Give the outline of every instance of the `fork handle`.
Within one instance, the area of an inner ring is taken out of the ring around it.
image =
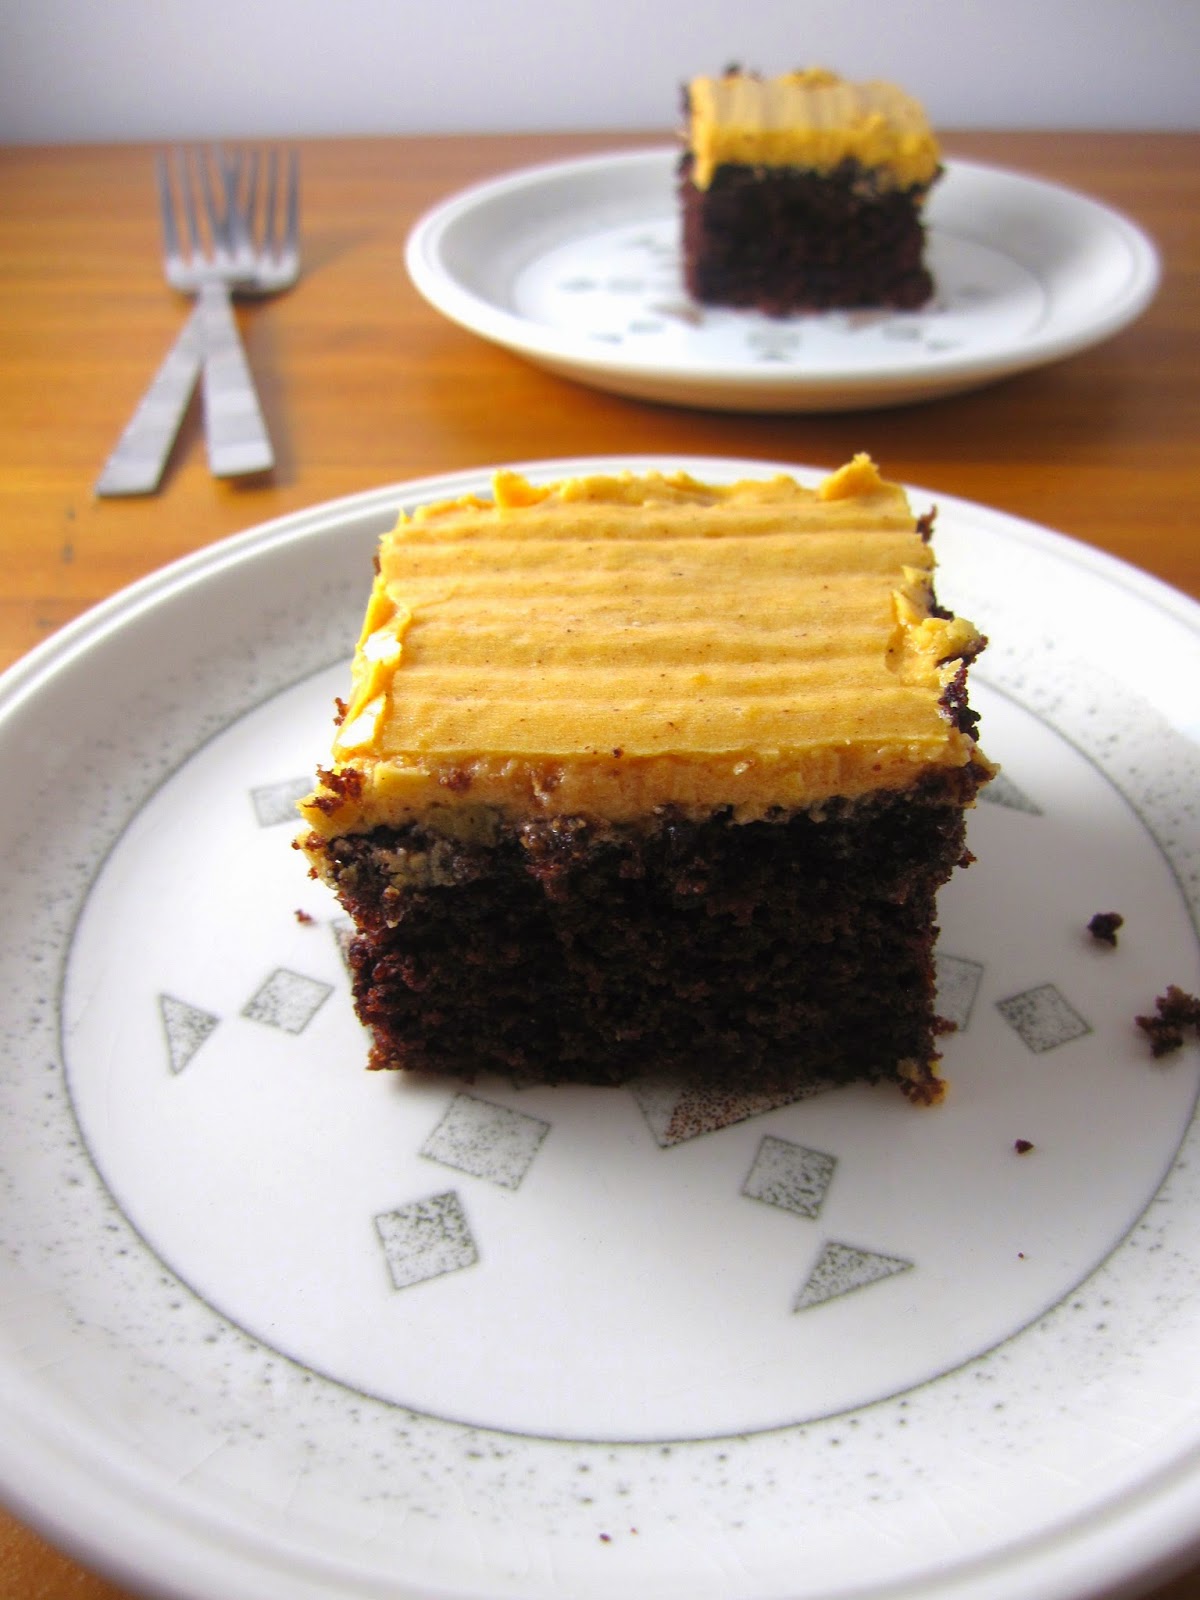
[[[210,469],[214,476],[229,477],[269,470],[274,464],[273,452],[250,369],[233,314],[228,289],[222,282],[208,281],[201,286],[198,297],[205,354],[203,381],[206,436]]]
[[[203,348],[199,314],[193,310],[127,425],[96,483],[95,494],[102,496],[148,495],[157,488],[201,369]]]

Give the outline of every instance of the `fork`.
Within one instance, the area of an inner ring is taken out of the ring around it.
[[[171,286],[196,298],[196,306],[111,455],[95,488],[98,495],[148,494],[157,487],[202,366],[204,374],[205,421],[210,468],[217,477],[269,470],[274,457],[230,304],[230,294],[261,298],[293,285],[299,273],[299,166],[295,151],[289,153],[281,184],[279,153],[272,148],[266,159],[265,199],[259,200],[261,163],[259,152],[180,152],[175,183],[168,157],[158,156],[157,179],[164,240],[164,271]],[[183,228],[175,201],[176,187],[181,199]]]

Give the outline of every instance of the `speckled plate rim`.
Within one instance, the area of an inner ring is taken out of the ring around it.
[[[583,337],[535,323],[479,291],[452,265],[449,248],[457,231],[492,212],[496,234],[508,248],[521,233],[524,206],[545,204],[544,195],[568,182],[583,186],[611,180],[661,184],[663,213],[674,204],[671,186],[677,150],[659,147],[538,164],[471,186],[434,206],[411,230],[404,254],[409,275],[421,295],[449,320],[536,363],[595,386],[649,399],[717,409],[821,411],[908,403],[970,388],[1065,358],[1115,335],[1143,312],[1155,296],[1162,274],[1157,250],[1145,233],[1123,214],[1069,188],[983,163],[947,159],[942,185],[1001,186],[1030,203],[1084,218],[1119,242],[1129,258],[1128,278],[1106,306],[1055,319],[1032,335],[991,350],[927,352],[906,367],[877,370],[808,364],[802,372],[765,370],[761,364],[732,362],[711,366],[672,367],[632,352],[598,348]],[[929,204],[935,218],[938,190]]]
[[[257,1538],[164,1494],[124,1458],[120,1440],[98,1451],[76,1437],[66,1421],[29,1411],[17,1371],[0,1369],[0,1391],[8,1425],[0,1438],[0,1474],[8,1503],[67,1547],[124,1583],[176,1596],[327,1596],[342,1592],[336,1567]],[[1015,1594],[1073,1598],[1086,1592],[1129,1592],[1175,1569],[1195,1552],[1200,1511],[1200,1441],[1193,1441],[1166,1467],[1063,1527],[982,1562],[966,1562],[935,1590],[956,1600],[987,1600]],[[97,642],[130,626],[165,599],[203,588],[213,576],[251,565],[258,553],[385,523],[397,505],[476,486],[480,471],[438,476],[368,492],[275,520],[183,559],[112,597],[39,646],[0,678],[0,719],[63,673],[81,666]],[[1199,635],[1200,606],[1158,580],[1060,534],[924,490],[912,491],[923,500],[938,500],[949,520],[956,504],[1030,547],[1086,569]],[[693,471],[768,468],[770,463],[622,457],[581,462],[529,463],[526,468],[544,473],[597,468],[677,465]],[[901,1583],[873,1589],[874,1593],[914,1594],[912,1584]],[[388,1592],[415,1597],[419,1591],[396,1585]]]

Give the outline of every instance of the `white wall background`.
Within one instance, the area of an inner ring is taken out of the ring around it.
[[[853,77],[889,76],[920,96],[941,127],[1200,128],[1200,0],[0,0],[0,142],[60,142],[194,137],[554,129],[669,129],[675,121],[680,81],[734,61],[769,72],[822,63]]]

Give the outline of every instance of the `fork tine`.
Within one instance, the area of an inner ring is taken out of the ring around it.
[[[220,216],[222,229],[227,231],[238,214],[241,165],[241,156],[238,150],[230,152],[222,145],[213,146],[212,161],[219,176]]]
[[[216,251],[228,245],[233,208],[229,205],[229,169],[223,152],[219,146],[214,146],[211,157],[207,159],[202,151],[196,151],[196,162],[200,173],[202,197],[211,240]],[[213,165],[221,176],[222,199],[218,202],[213,180]]]
[[[250,277],[254,267],[254,222],[252,194],[247,190],[247,197],[243,198],[242,174],[247,165],[242,151],[236,150],[231,154],[222,151],[221,166],[224,191],[224,241],[229,252],[229,264],[237,276]]]
[[[299,227],[299,167],[297,150],[291,149],[288,156],[286,206],[286,218],[284,247],[290,254],[298,249]]]
[[[194,175],[193,169],[194,159],[189,161],[189,153],[185,147],[178,154],[184,211],[193,263],[197,260],[202,253],[203,243],[196,202]]]
[[[278,178],[278,152],[273,146],[268,153],[266,195],[264,209],[264,249],[273,259],[277,252],[278,225],[277,202]]]
[[[246,180],[243,193],[239,200],[239,212],[244,221],[246,239],[251,248],[255,247],[258,236],[258,212],[260,157],[259,151],[256,147],[251,150],[245,163],[246,169]]]
[[[156,173],[161,222],[167,258],[180,258],[182,253],[172,189],[169,161],[165,152],[159,152],[156,157]]]

